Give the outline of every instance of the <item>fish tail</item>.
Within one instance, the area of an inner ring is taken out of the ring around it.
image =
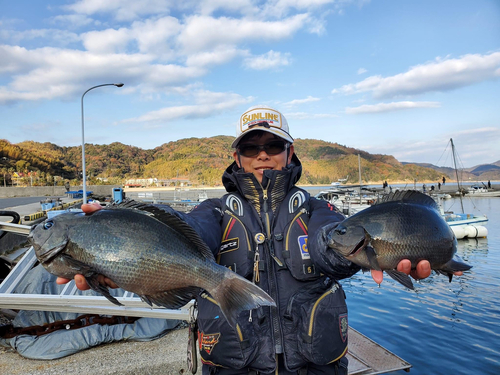
[[[233,272],[228,270],[228,272],[225,276],[220,284],[210,293],[219,305],[226,319],[231,326],[235,328],[237,316],[243,311],[254,309],[263,306],[276,306],[274,301],[264,290]]]
[[[473,267],[463,262],[463,260],[457,255],[455,255],[455,256],[440,268],[441,269],[435,270],[439,273],[448,276],[450,282],[452,281],[453,273],[459,271],[465,271],[469,270]]]

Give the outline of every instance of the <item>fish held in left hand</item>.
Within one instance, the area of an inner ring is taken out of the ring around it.
[[[145,302],[169,308],[180,308],[203,290],[207,291],[217,302],[230,325],[235,326],[237,318],[240,312],[263,306],[275,306],[273,299],[259,287],[225,267],[216,263],[212,252],[195,231],[181,219],[152,205],[137,204],[135,208],[112,207],[100,210],[90,215],[79,213],[64,213],[47,220],[33,227],[29,236],[37,257],[44,268],[54,275],[71,279],[76,274],[82,274],[91,288],[100,293],[113,303],[121,305],[98,280],[98,275],[103,275],[111,280],[121,288],[139,295]]]
[[[365,269],[383,270],[393,278],[410,289],[414,289],[412,281],[405,273],[397,271],[397,264],[404,259],[409,259],[414,270],[420,260],[429,260],[432,269],[449,277],[450,283],[454,272],[470,270],[471,266],[463,262],[456,253],[457,242],[452,230],[442,217],[435,201],[428,196],[417,191],[396,191],[385,196],[374,205],[344,220],[327,234],[328,246],[342,256]]]

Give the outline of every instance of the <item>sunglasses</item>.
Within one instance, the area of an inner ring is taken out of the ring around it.
[[[256,156],[263,150],[269,155],[276,155],[281,153],[289,147],[289,143],[283,141],[278,140],[272,141],[267,143],[263,145],[245,144],[238,146],[238,153],[243,156],[248,157],[252,157]]]

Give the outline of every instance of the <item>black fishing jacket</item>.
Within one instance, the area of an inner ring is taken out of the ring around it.
[[[307,192],[295,186],[301,174],[301,163],[294,154],[291,165],[281,171],[265,170],[262,184],[250,173],[245,173],[234,163],[227,168],[223,176],[223,182],[227,192],[222,198],[206,200],[183,218],[197,231],[213,251],[217,261],[262,288],[275,300],[277,307],[264,307],[240,313],[235,329],[229,326],[215,301],[206,292],[197,297],[198,309],[198,343],[202,361],[206,365],[236,369],[249,368],[264,372],[273,372],[276,366],[276,354],[283,354],[285,365],[289,371],[295,371],[311,363],[323,365],[333,362],[345,355],[347,348],[347,309],[343,290],[336,280],[351,276],[358,271],[359,267],[327,250],[325,234],[344,218],[332,205],[309,196]]]

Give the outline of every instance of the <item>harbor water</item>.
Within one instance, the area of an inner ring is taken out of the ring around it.
[[[416,375],[500,374],[500,229],[500,198],[472,198],[463,200],[465,213],[485,214],[489,217],[487,238],[458,240],[458,254],[473,268],[461,277],[454,277],[450,284],[447,277],[433,273],[430,277],[415,284],[415,291],[407,289],[386,275],[380,287],[375,284],[368,273],[364,274],[360,272],[351,278],[341,281],[346,291],[349,311],[349,324],[353,327],[412,364],[411,374]],[[460,212],[460,202],[458,198],[445,201],[446,210]]]

